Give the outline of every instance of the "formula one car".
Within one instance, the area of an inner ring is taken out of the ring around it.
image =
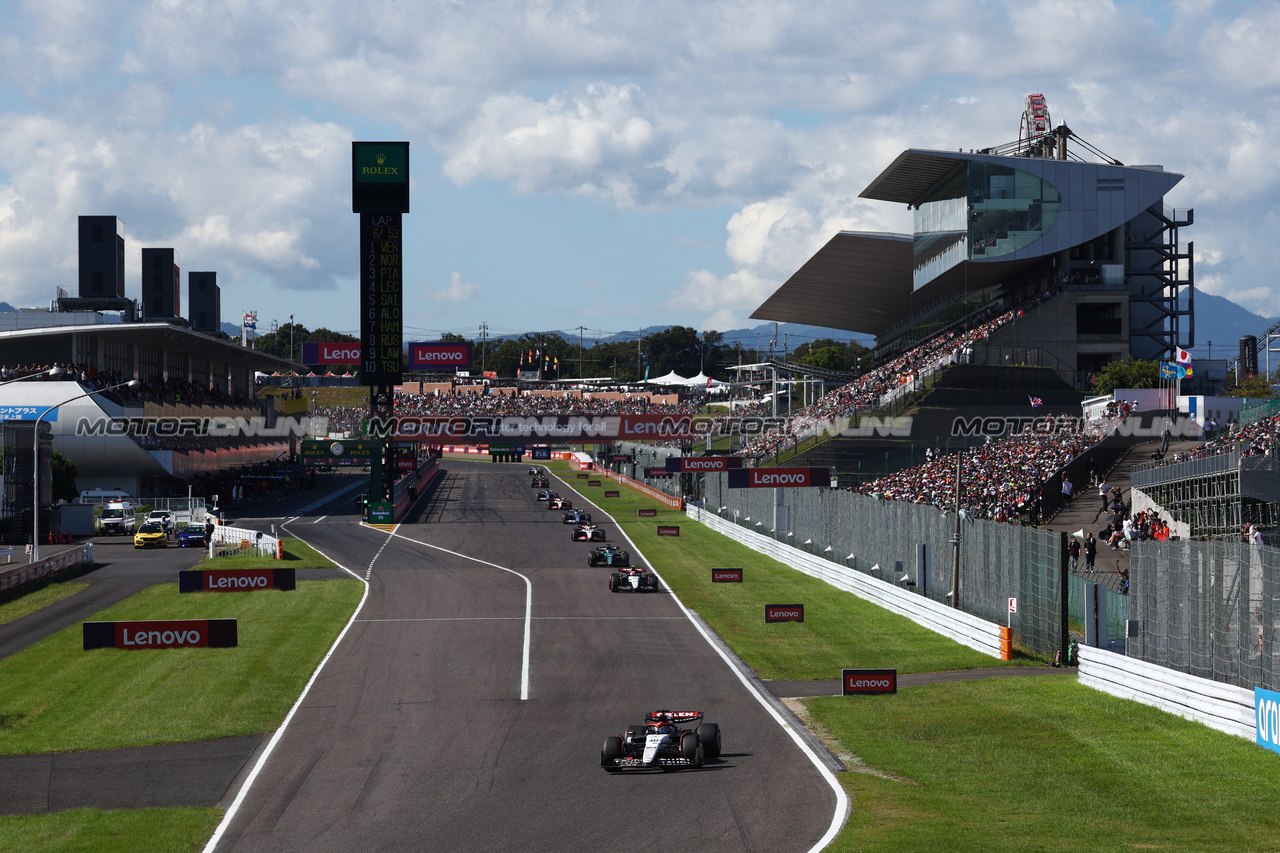
[[[580,509],[572,509],[565,512],[562,521],[565,524],[576,524],[591,523],[592,519],[590,514]]]
[[[549,501],[554,497],[558,497],[555,492],[548,489],[543,489],[538,492],[537,499],[539,501]]]
[[[542,473],[539,467],[535,466],[529,469],[529,475],[533,477],[539,477]]]
[[[657,577],[635,566],[630,566],[610,575],[608,584],[610,592],[657,592],[661,590]]]
[[[544,477],[534,477],[531,481],[531,488],[546,489],[549,485],[549,481]]]
[[[548,503],[548,510],[567,510],[572,509],[572,504],[570,500],[556,496],[551,498]]]
[[[585,523],[576,526],[571,533],[571,541],[604,541],[606,537],[605,531],[593,524]]]
[[[619,546],[611,544],[597,547],[589,554],[588,561],[589,566],[625,567],[630,566],[629,552],[620,550]]]
[[[718,758],[721,753],[721,737],[717,723],[701,723],[696,729],[679,727],[703,720],[702,712],[681,712],[661,710],[648,713],[642,725],[629,728],[623,735],[611,735],[605,739],[601,754],[601,766],[608,772],[650,769],[662,770],[683,768],[700,769],[705,760]]]

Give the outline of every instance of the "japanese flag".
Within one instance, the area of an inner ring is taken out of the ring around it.
[[[1188,351],[1180,348],[1176,350],[1176,363],[1184,365],[1192,363],[1192,354]]]

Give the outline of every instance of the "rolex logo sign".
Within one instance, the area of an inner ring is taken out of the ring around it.
[[[375,157],[376,162],[380,166],[385,164],[386,156],[384,153],[379,152]]]

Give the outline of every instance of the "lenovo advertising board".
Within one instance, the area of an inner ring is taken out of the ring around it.
[[[830,487],[830,468],[824,468],[755,468],[728,470],[728,488],[778,488],[801,487]]]
[[[310,365],[357,365],[361,362],[362,354],[360,342],[314,343],[302,343],[302,363]]]
[[[719,472],[742,468],[743,461],[741,457],[673,457],[665,459],[666,470],[673,473],[680,472]]]
[[[743,583],[743,568],[713,568],[711,571],[711,582],[716,583]]]
[[[638,509],[638,517],[656,517],[657,513],[657,510],[652,508],[645,509]]]
[[[225,648],[237,646],[237,619],[158,620],[103,622],[83,622],[83,650],[106,648],[126,649]]]
[[[453,369],[460,368],[468,371],[472,366],[473,342],[452,343],[435,342],[431,343],[409,343],[408,367],[419,369]]]
[[[802,604],[765,604],[765,623],[786,622],[804,622],[804,608]]]
[[[896,669],[843,669],[842,674],[842,693],[846,696],[852,695],[896,693]]]
[[[678,537],[680,532],[680,528],[678,525],[674,526],[665,526],[661,525],[657,527],[657,536],[667,536]]]
[[[191,570],[179,571],[179,593],[206,592],[238,592],[271,589],[290,591],[296,588],[295,569],[230,569],[205,571]]]
[[[674,438],[692,439],[694,436],[692,426],[692,415],[658,415],[624,414],[619,417],[619,422],[617,438],[625,441],[662,440]]]
[[[604,498],[617,498],[620,496],[620,492],[615,490],[608,490],[604,492]]]

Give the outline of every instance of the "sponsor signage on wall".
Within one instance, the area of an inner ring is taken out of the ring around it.
[[[743,461],[741,457],[676,457],[666,457],[665,464],[667,472],[718,472],[741,468]]]
[[[295,569],[230,569],[204,571],[192,570],[179,572],[179,593],[206,592],[230,592],[251,591],[268,589],[291,590],[296,588]]]
[[[784,622],[804,622],[804,609],[802,604],[765,604],[765,623]]]
[[[657,536],[670,536],[679,537],[680,526],[663,526],[661,525],[657,527]]]
[[[473,349],[473,342],[450,343],[436,342],[432,343],[409,343],[408,367],[421,369],[460,368],[468,371],[472,367]]]
[[[627,454],[612,454],[610,457],[611,462],[617,463],[620,462],[625,463],[630,461],[630,456]]]
[[[302,343],[302,363],[310,365],[343,365],[360,364],[362,355],[360,342],[338,342],[334,343]]]
[[[619,422],[617,438],[621,440],[661,440],[673,438],[694,438],[692,415],[649,415],[629,414],[619,416]]]
[[[657,509],[650,508],[646,509],[638,509],[638,517],[656,517],[657,513]]]
[[[711,571],[711,581],[714,583],[743,583],[743,568],[713,568]]]
[[[754,468],[729,470],[727,475],[729,488],[826,487],[830,487],[830,468],[786,468],[776,467],[774,468]]]
[[[531,458],[534,460],[551,460],[551,452],[550,448],[544,447],[535,447],[531,449]]]
[[[1255,687],[1256,742],[1260,745],[1280,753],[1280,693]]]
[[[645,468],[645,476],[651,478],[668,478],[673,475],[664,468]]]
[[[327,466],[355,466],[364,467],[381,461],[384,443],[382,441],[363,439],[359,440],[329,440],[305,439],[299,443],[299,459],[305,464]]]
[[[842,674],[843,695],[875,694],[896,693],[896,677],[897,673],[895,669],[843,669]]]
[[[207,620],[158,620],[103,622],[83,622],[83,649],[88,650],[101,648],[136,649],[207,648],[228,648],[237,646],[237,619],[211,619]]]

